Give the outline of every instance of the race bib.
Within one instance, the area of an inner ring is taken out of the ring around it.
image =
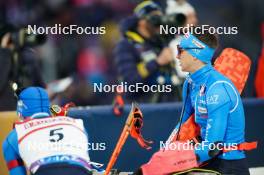
[[[37,161],[51,156],[62,155],[70,155],[74,156],[79,157],[87,161],[90,161],[88,153],[88,139],[81,119],[75,119],[67,117],[48,117],[50,118],[35,119],[18,124],[16,124],[15,128],[17,132],[18,136],[18,145],[21,158],[22,158],[27,166],[28,168],[33,163]]]

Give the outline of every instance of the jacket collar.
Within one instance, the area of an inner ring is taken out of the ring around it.
[[[189,83],[199,84],[200,83],[208,76],[208,72],[212,70],[213,68],[211,64],[208,64],[206,65],[200,69],[193,73],[188,75],[187,79]]]

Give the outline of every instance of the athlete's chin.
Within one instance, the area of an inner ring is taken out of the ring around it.
[[[186,70],[184,66],[182,65],[180,65],[182,71],[185,72]]]
[[[183,72],[189,72],[190,71],[190,67],[187,65],[185,65],[181,63],[180,65],[182,73]]]

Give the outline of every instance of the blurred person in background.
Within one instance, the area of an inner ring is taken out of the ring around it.
[[[161,19],[164,15],[160,7],[155,3],[151,1],[144,1],[137,6],[134,11],[135,14],[125,19],[121,25],[121,30],[123,37],[117,45],[115,49],[115,60],[118,72],[122,82],[126,82],[130,85],[134,85],[137,83],[142,83],[145,85],[171,85],[171,92],[153,92],[143,93],[145,92],[127,93],[126,96],[128,101],[149,102],[153,103],[158,102],[165,102],[181,100],[180,89],[178,85],[179,80],[174,67],[175,65],[172,50],[167,45],[168,43],[163,41],[165,40],[160,34],[159,27]]]
[[[0,111],[5,111],[15,109],[15,100],[13,97],[13,93],[11,88],[9,85],[9,73],[11,69],[11,54],[9,50],[8,49],[0,48],[0,68],[1,72],[0,77],[1,80],[0,85]]]
[[[1,50],[0,48],[1,70],[0,97],[1,107],[0,105],[0,110],[14,110],[16,107],[15,99],[13,97],[12,85],[22,87],[34,85],[37,86],[45,87],[45,84],[42,78],[41,73],[40,64],[36,54],[33,50],[32,47],[36,46],[43,43],[45,39],[45,36],[35,35],[30,35],[33,39],[32,42],[28,39],[30,36],[26,34],[24,29],[17,29],[13,26],[5,23],[0,23],[0,32]]]
[[[186,24],[191,24],[196,25],[198,22],[197,15],[195,10],[193,6],[185,0],[167,0],[167,5],[165,10],[166,12],[166,14],[174,14],[181,13],[185,15],[186,17]]]

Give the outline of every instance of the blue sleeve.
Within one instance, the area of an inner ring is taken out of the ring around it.
[[[21,157],[20,157],[18,149],[18,145],[17,134],[15,130],[11,131],[11,132],[3,143],[3,152],[4,158],[7,164],[11,161],[16,160],[17,160],[21,161]],[[26,169],[25,167],[21,165],[22,166],[18,166],[10,170],[9,169],[9,174],[12,175],[26,175]]]
[[[209,154],[210,148],[209,150],[209,145],[218,142],[223,142],[226,131],[227,125],[227,121],[229,113],[232,103],[226,87],[224,83],[220,83],[218,84],[217,84],[213,87],[208,90],[206,97],[208,114],[208,118],[206,128],[206,132],[204,140],[199,146],[195,148],[195,152],[199,157],[199,161],[202,162],[206,161],[212,158]]]

